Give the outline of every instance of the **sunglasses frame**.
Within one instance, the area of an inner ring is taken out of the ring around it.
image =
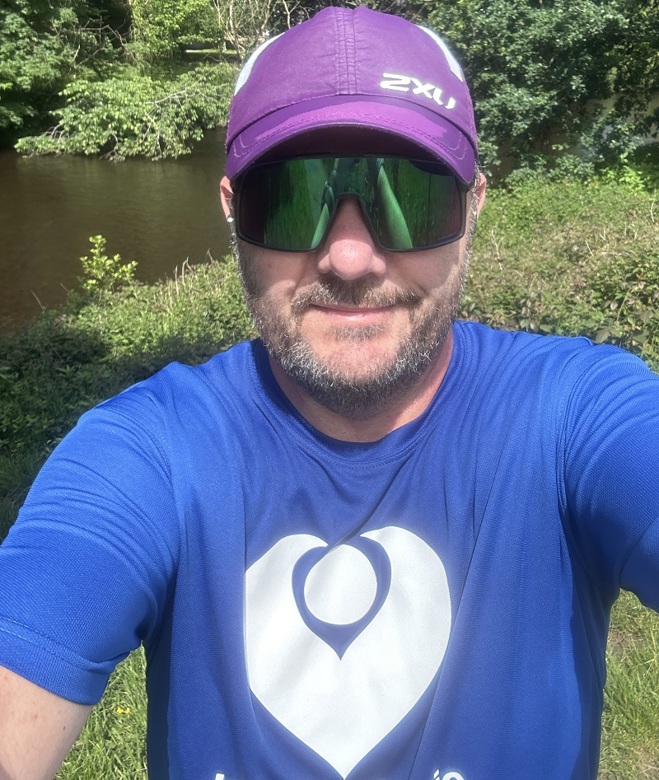
[[[460,240],[465,235],[467,220],[466,196],[474,184],[467,185],[451,172],[449,168],[438,161],[412,158],[407,156],[395,155],[343,154],[339,155],[323,154],[289,156],[285,158],[269,160],[254,164],[248,168],[232,183],[233,193],[233,204],[232,213],[237,237],[246,243],[276,252],[299,253],[315,252],[322,246],[337,214],[339,203],[346,198],[355,198],[359,204],[363,220],[375,245],[385,252],[398,254],[425,251],[448,245]],[[314,248],[288,248],[274,247],[244,235],[241,230],[241,212],[244,201],[241,185],[247,175],[255,169],[298,160],[330,159],[339,160],[353,158],[381,160],[402,160],[423,166],[436,164],[447,171],[455,181],[459,197],[461,228],[458,232],[430,244],[416,247],[398,249],[385,247],[376,235],[363,199],[358,193],[342,193],[335,198],[333,207],[321,239]]]

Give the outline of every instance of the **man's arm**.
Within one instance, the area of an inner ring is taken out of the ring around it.
[[[34,684],[22,677],[0,666],[0,780],[52,780],[85,723],[92,707],[66,700]]]

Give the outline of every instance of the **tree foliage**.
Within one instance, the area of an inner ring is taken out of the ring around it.
[[[651,93],[659,89],[657,70],[657,40],[659,20],[658,0],[574,0],[439,0],[428,19],[452,43],[465,66],[473,90],[480,127],[482,155],[487,166],[499,166],[504,155],[512,159],[513,167],[540,165],[556,145],[577,149],[595,162],[630,151],[639,143],[639,135],[649,130],[649,121],[639,122],[646,113]],[[616,91],[621,93],[615,111],[608,115],[592,106],[590,101],[610,98]],[[646,25],[638,24],[641,4]]]
[[[134,156],[142,156],[154,159],[178,156],[189,152],[192,143],[201,139],[204,129],[217,126],[226,122],[233,70],[227,65],[199,65],[194,69],[172,78],[156,78],[131,68],[103,81],[77,79],[62,90],[67,101],[64,107],[55,112],[59,122],[46,134],[22,138],[16,146],[20,152],[31,154],[62,153],[105,156],[114,160]]]
[[[10,0],[0,6],[0,136],[8,137],[39,124],[49,109],[56,104],[59,92],[78,70],[106,61],[112,54],[121,33],[112,28],[111,23],[121,19],[121,9],[111,0],[106,1],[105,7],[97,7],[83,0]]]
[[[201,42],[219,48],[222,44],[221,30],[217,25],[211,0],[133,0],[129,0],[132,22],[132,42],[128,50],[133,58],[154,62],[163,59],[170,59],[179,56],[184,47]]]
[[[594,165],[626,159],[644,138],[656,135],[659,109],[651,116],[648,106],[659,92],[659,0],[344,0],[162,0],[6,0],[0,11],[0,135],[21,134],[47,127],[54,113],[56,124],[43,138],[21,141],[20,149],[32,152],[62,151],[89,154],[164,156],[184,151],[204,126],[224,116],[216,80],[200,72],[179,84],[180,72],[191,67],[183,52],[190,47],[215,50],[233,49],[241,60],[268,36],[282,31],[328,5],[365,5],[427,24],[444,35],[464,63],[475,99],[483,162],[489,170],[559,167],[561,172],[577,173]],[[214,73],[227,90],[233,74],[226,68]],[[580,155],[558,159],[556,149]]]
[[[649,113],[648,107],[659,94],[659,0],[621,0],[627,23],[625,36],[616,46],[613,53],[614,57],[613,90],[617,97],[613,110],[604,118],[606,124],[603,130],[607,134],[608,146],[615,153],[625,156],[629,145],[629,138],[639,134],[657,139],[659,127],[659,106]]]

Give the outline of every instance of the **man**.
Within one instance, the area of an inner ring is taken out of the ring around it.
[[[239,76],[228,128],[227,176],[221,184],[223,209],[235,229],[245,293],[263,340],[240,345],[197,368],[174,365],[86,414],[43,469],[0,556],[0,778],[51,778],[119,660],[143,641],[148,659],[150,777],[192,780],[279,780],[297,778],[380,780],[584,779],[596,777],[608,613],[621,585],[659,608],[659,382],[637,358],[581,339],[546,338],[453,321],[467,269],[470,242],[486,186],[476,167],[476,139],[470,98],[460,66],[436,34],[392,16],[332,8],[259,47]]]

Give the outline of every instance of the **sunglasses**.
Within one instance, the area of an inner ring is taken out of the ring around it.
[[[403,252],[430,249],[454,242],[464,236],[466,220],[466,193],[469,188],[463,184],[441,163],[394,157],[359,156],[333,157],[296,158],[254,165],[238,178],[234,185],[234,217],[238,237],[246,242],[270,249],[294,252],[312,251],[318,248],[324,240],[342,198],[353,197],[359,201],[368,228],[376,244],[386,251]]]

